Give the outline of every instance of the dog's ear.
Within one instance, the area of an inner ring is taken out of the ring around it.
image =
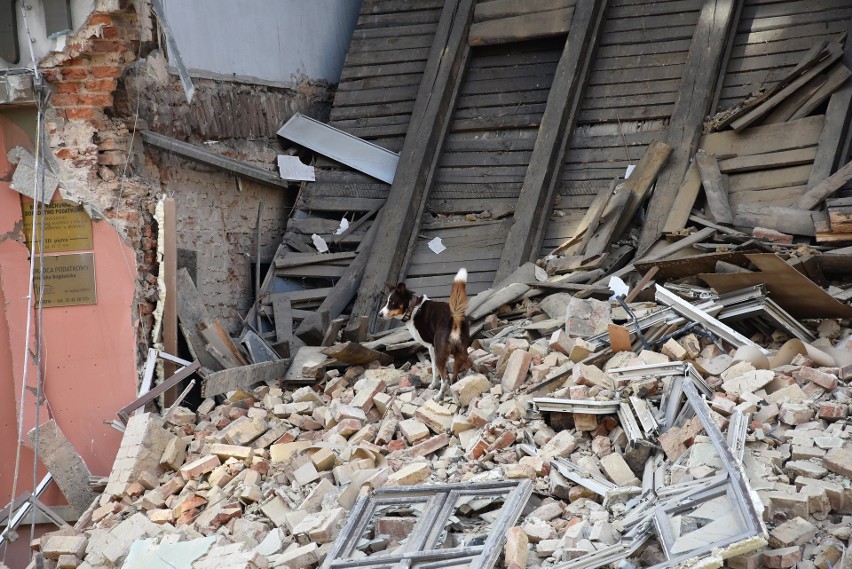
[[[406,285],[402,282],[401,282],[396,285],[396,291],[400,293],[402,293],[406,292]]]

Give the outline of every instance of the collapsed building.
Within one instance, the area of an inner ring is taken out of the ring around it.
[[[369,0],[346,7],[279,5],[274,14],[241,14],[223,0],[200,21],[190,6],[98,1],[93,5],[41,6],[15,13],[9,27],[19,36],[3,45],[5,100],[2,110],[0,285],[6,319],[0,325],[3,374],[3,551],[10,566],[169,567],[577,567],[620,566],[843,567],[850,538],[850,331],[849,127],[852,7],[843,2],[676,0],[648,3],[624,1]],[[430,359],[408,331],[377,320],[386,282],[401,282],[433,298],[445,299],[458,268],[467,267],[472,368],[441,401],[427,388]],[[236,21],[248,43],[230,45],[223,36]],[[271,39],[287,32],[294,42],[285,49]],[[263,50],[282,54],[257,63]]]

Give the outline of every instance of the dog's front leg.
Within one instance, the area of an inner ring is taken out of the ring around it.
[[[434,389],[438,387],[440,382],[439,375],[437,365],[436,352],[434,346],[430,345],[428,349],[431,361],[432,369],[432,381],[429,386],[430,389]]]

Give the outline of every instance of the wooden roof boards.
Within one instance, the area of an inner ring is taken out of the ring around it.
[[[610,183],[642,158],[653,140],[667,143],[674,150],[659,174],[645,221],[640,250],[653,246],[662,228],[671,228],[673,210],[681,222],[688,219],[694,203],[702,204],[699,175],[683,179],[698,147],[714,155],[732,212],[770,201],[786,208],[848,161],[848,119],[852,89],[842,69],[830,66],[818,74],[833,89],[817,98],[803,92],[767,111],[739,133],[722,132],[700,137],[704,118],[784,79],[817,42],[830,42],[849,29],[852,7],[847,0],[665,0],[648,3],[634,0],[364,0],[328,124],[401,154],[394,185],[384,184],[320,156],[315,159],[316,182],[304,184],[282,257],[292,250],[312,252],[311,232],[318,232],[335,252],[359,253],[351,260],[307,264],[301,281],[299,264],[287,268],[288,287],[268,290],[288,294],[293,285],[325,289],[352,288],[332,286],[356,258],[364,272],[356,300],[342,311],[374,318],[384,281],[406,280],[411,287],[434,298],[446,297],[457,268],[467,266],[471,294],[485,289],[523,263],[545,254],[570,237]],[[316,309],[324,295],[300,295],[294,317]],[[333,233],[343,215],[357,228],[335,239]],[[448,249],[436,255],[426,243],[439,236]],[[362,245],[376,219],[375,243],[369,248]],[[852,69],[848,42],[840,61]],[[691,194],[675,203],[682,186]],[[817,94],[822,86],[808,81],[807,87]],[[548,27],[534,23],[549,15]]]

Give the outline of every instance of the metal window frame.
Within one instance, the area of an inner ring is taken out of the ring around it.
[[[338,537],[333,544],[320,569],[362,568],[367,569],[432,569],[467,561],[470,569],[487,569],[493,566],[502,551],[500,545],[510,527],[515,523],[529,500],[533,487],[531,480],[425,485],[383,488],[377,490],[370,496],[363,496],[358,499]],[[390,554],[353,558],[359,541],[378,508],[385,505],[408,504],[422,501],[426,506],[417,521],[406,544],[400,551]],[[492,498],[505,495],[500,516],[490,528],[486,541],[481,545],[440,549],[436,548],[446,523],[452,515],[460,498],[469,497]]]
[[[672,380],[661,404],[661,410],[665,408],[665,417],[660,431],[670,428],[677,416],[690,413],[697,417],[723,464],[723,473],[707,479],[661,488],[651,488],[650,480],[644,493],[633,500],[621,520],[626,530],[620,543],[556,566],[552,569],[591,569],[626,558],[655,534],[666,557],[666,562],[655,565],[650,569],[663,569],[677,565],[689,559],[699,558],[720,549],[755,538],[752,548],[757,548],[766,543],[767,532],[741,464],[743,427],[748,423],[748,416],[740,415],[732,418],[727,439],[712,419],[711,411],[702,393],[707,393],[707,387],[692,365],[683,361],[664,364],[615,369],[609,373],[627,378],[671,376]],[[694,508],[704,502],[723,495],[727,496],[735,511],[738,524],[729,537],[680,554],[673,554],[671,548],[677,538],[670,534],[668,518],[682,511]],[[644,478],[656,477],[652,456],[649,460]]]

